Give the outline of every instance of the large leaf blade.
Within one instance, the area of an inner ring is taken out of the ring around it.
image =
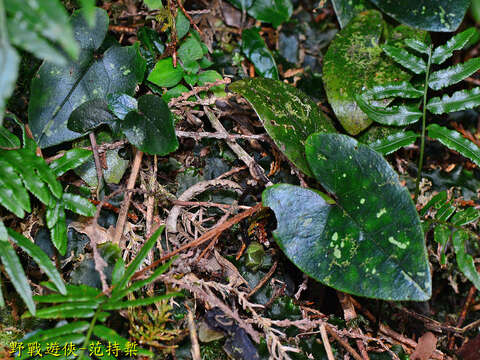
[[[173,116],[167,105],[163,99],[154,95],[145,95],[138,99],[138,108],[139,112],[135,111],[128,113],[121,125],[122,131],[130,142],[142,151],[151,154],[165,155],[176,150],[179,144],[175,132]]]
[[[473,58],[464,63],[455,65],[432,73],[429,78],[429,87],[434,90],[439,90],[446,87],[453,85],[463,80],[476,72],[480,69],[480,58]]]
[[[437,124],[432,124],[427,127],[428,132],[428,136],[439,141],[443,144],[449,148],[458,152],[463,156],[471,160],[476,164],[480,166],[480,148],[475,144],[469,140],[465,138],[458,132],[441,126]]]
[[[108,29],[108,15],[104,10],[96,8],[96,15],[95,28],[90,28],[79,11],[74,12],[71,19],[75,33],[75,37],[81,48],[79,59],[71,62],[62,67],[47,62],[43,63],[31,85],[31,98],[28,109],[29,115],[29,124],[33,134],[40,147],[44,148],[81,137],[83,135],[69,130],[66,125],[72,111],[85,102],[94,99],[105,99],[109,93],[124,93],[133,95],[138,82],[142,81],[145,68],[145,60],[139,55],[138,46],[133,45],[128,47],[113,46],[106,50],[101,57],[94,57],[94,52],[100,48]]]
[[[450,96],[446,94],[441,97],[435,97],[429,100],[426,106],[428,110],[434,114],[441,114],[464,110],[473,108],[480,105],[480,87],[476,87],[469,90],[461,90],[454,93]]]
[[[336,196],[336,205],[330,205],[314,190],[283,184],[268,188],[263,195],[263,203],[273,209],[277,218],[278,229],[273,234],[284,252],[300,269],[316,279],[339,290],[366,297],[394,300],[427,300],[431,294],[431,282],[426,248],[418,215],[407,189],[399,184],[398,176],[380,154],[346,136],[337,134],[313,134],[306,142],[307,158],[316,177],[324,188]]]
[[[243,96],[252,106],[269,134],[280,149],[299,169],[308,175],[312,175],[305,156],[304,143],[310,134],[317,132],[332,132],[336,131],[329,118],[320,111],[315,103],[307,95],[290,85],[269,79],[256,78],[240,80],[230,85],[229,89]]]
[[[380,10],[402,23],[409,25],[414,28],[418,28],[430,31],[451,32],[455,31],[461,23],[466,12],[470,4],[470,0],[439,0],[431,1],[403,0],[400,4],[398,1],[386,0],[371,0]]]

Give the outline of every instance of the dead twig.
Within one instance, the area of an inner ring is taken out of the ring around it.
[[[98,153],[96,140],[94,132],[93,131],[89,133],[89,138],[91,143],[96,171],[97,177],[97,187],[96,192],[97,198],[100,198],[100,191],[103,185],[103,174],[102,167],[100,161],[99,153]]]
[[[188,325],[191,343],[191,351],[192,359],[195,360],[201,360],[200,346],[198,340],[197,333],[194,321],[193,313],[189,308],[187,314]]]
[[[123,234],[123,229],[125,224],[129,206],[130,204],[132,193],[130,192],[126,192],[125,197],[123,201],[117,221],[115,231],[115,235],[113,241],[114,243],[119,245]],[[136,151],[131,173],[127,185],[127,190],[130,190],[134,188],[140,167],[143,156],[143,152],[137,149]]]
[[[345,341],[327,324],[322,325],[338,343],[343,347],[353,356],[355,360],[363,360],[361,356]]]
[[[247,299],[257,292],[259,289],[263,287],[263,286],[270,278],[274,273],[277,267],[278,263],[278,261],[275,261],[275,262],[272,266],[268,272],[248,294],[246,297]]]
[[[323,344],[329,360],[335,360],[328,338],[324,322],[320,326],[320,332]]]
[[[266,135],[262,134],[256,135],[228,134],[218,132],[214,133],[208,132],[190,132],[177,130],[175,134],[179,137],[183,137],[192,138],[196,140],[199,140],[203,138],[207,138],[224,139],[233,140],[240,139],[253,140],[268,141]]]

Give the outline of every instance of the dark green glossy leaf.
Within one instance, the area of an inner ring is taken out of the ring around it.
[[[456,256],[457,263],[459,268],[462,272],[474,285],[478,289],[480,289],[480,275],[476,269],[473,257],[467,253],[465,248],[469,239],[469,234],[462,230],[456,230],[452,236],[452,240]]]
[[[116,116],[120,119],[123,120],[130,111],[135,111],[138,107],[137,100],[129,95],[123,94],[108,94],[107,99],[108,109]]]
[[[383,45],[382,48],[385,53],[392,58],[398,63],[416,74],[420,74],[426,72],[426,64],[424,60],[414,55],[403,49],[399,48],[389,45]]]
[[[447,198],[447,192],[445,191],[441,191],[430,199],[426,205],[419,212],[420,216],[425,216],[429,210],[433,207],[436,209],[440,208],[441,205],[446,202]]]
[[[253,3],[254,0],[226,0],[230,3],[236,7],[241,10],[245,10],[251,7]]]
[[[398,21],[414,27],[430,31],[451,32],[455,31],[461,23],[466,12],[470,4],[470,0],[440,0],[430,1],[404,0],[400,3],[396,0],[371,0],[378,8]]]
[[[8,241],[0,241],[0,259],[9,278],[15,289],[25,303],[30,313],[35,315],[36,311],[35,304],[32,297],[32,292],[29,283],[16,252]]]
[[[172,87],[179,83],[182,79],[184,75],[184,72],[181,66],[180,67],[178,63],[176,69],[173,65],[173,61],[171,57],[168,57],[157,62],[154,68],[150,73],[147,80],[153,83],[158,86],[165,87]]]
[[[49,228],[51,236],[51,240],[54,245],[62,256],[65,255],[67,248],[67,230],[65,209],[63,201],[59,201],[51,207],[48,207],[46,213],[47,227]]]
[[[75,148],[65,152],[61,158],[55,160],[50,163],[50,167],[56,176],[58,177],[64,174],[68,171],[76,168],[90,159],[92,155],[92,151],[85,149]]]
[[[117,127],[117,121],[115,116],[109,110],[107,102],[103,99],[93,99],[85,102],[72,111],[68,120],[67,127],[72,131],[82,134],[84,134],[94,130],[100,126],[106,124],[110,126],[114,131]]]
[[[268,133],[283,153],[301,170],[308,175],[312,175],[305,157],[304,144],[308,136],[316,132],[336,132],[329,118],[320,111],[315,103],[305,94],[296,88],[283,82],[259,78],[254,78],[237,81],[229,86],[230,90],[242,95],[253,107]]]
[[[440,64],[452,56],[454,51],[460,50],[478,41],[480,35],[476,28],[472,27],[456,35],[451,38],[443,45],[437,47],[434,51],[431,59],[432,63],[436,64]]]
[[[203,51],[200,42],[194,36],[190,36],[182,43],[177,52],[178,58],[183,64],[191,61],[200,60],[203,56]]]
[[[101,309],[108,310],[115,310],[126,309],[130,307],[146,306],[153,304],[157,302],[163,301],[172,297],[178,296],[182,296],[182,293],[170,293],[166,294],[152,297],[142,298],[133,300],[119,301],[110,301],[105,304]]]
[[[172,114],[163,99],[154,95],[145,95],[138,99],[138,112],[134,111],[129,113],[121,124],[122,130],[125,135],[130,142],[143,152],[151,154],[165,155],[178,149],[178,141],[176,137]]]
[[[7,101],[14,89],[19,67],[20,58],[14,48],[10,45],[7,33],[5,10],[2,2],[0,2],[0,126],[2,126],[5,109],[5,105]]]
[[[258,74],[265,78],[278,79],[278,72],[276,64],[262,37],[260,36],[258,28],[243,29],[242,36],[242,50],[245,55],[253,64]]]
[[[0,204],[8,210],[14,213],[18,218],[24,218],[25,212],[30,212],[31,210],[29,196],[23,184],[21,179],[14,169],[14,167],[0,158]]]
[[[334,134],[314,134],[307,139],[306,146],[307,159],[314,174],[323,187],[336,197],[336,205],[328,205],[316,191],[286,184],[274,185],[263,192],[263,204],[273,209],[277,218],[278,227],[274,234],[277,243],[293,263],[310,276],[327,285],[342,291],[366,297],[394,300],[410,300],[425,301],[431,296],[431,281],[427,253],[418,215],[407,189],[399,184],[398,176],[380,154],[344,135]]]
[[[95,15],[95,11],[96,7],[95,6],[96,0],[79,0],[81,5],[81,10],[84,17],[89,26],[92,27],[95,25],[95,19],[96,21]]]
[[[113,290],[112,295],[113,296],[117,294],[124,289],[128,282],[131,278],[138,268],[143,262],[146,257],[155,244],[164,229],[164,226],[160,226],[151,236],[146,242],[138,253],[134,259],[127,268],[124,275]]]
[[[349,21],[361,12],[366,10],[370,7],[368,2],[365,0],[332,0],[332,4],[341,28],[345,27]]]
[[[394,152],[403,147],[413,144],[419,135],[411,131],[401,131],[382,139],[380,139],[367,145],[381,154],[386,155]]]
[[[405,126],[416,122],[422,117],[422,112],[415,106],[402,105],[389,107],[381,107],[372,105],[360,95],[355,95],[355,99],[359,107],[368,117],[370,119],[381,124],[393,126]]]
[[[473,74],[480,69],[480,58],[474,58],[462,64],[455,65],[442,70],[437,71],[432,73],[429,78],[429,87],[434,90],[439,90],[443,88],[457,83],[463,80],[469,76]]]
[[[24,251],[37,263],[40,268],[50,279],[56,287],[58,291],[62,294],[66,293],[65,285],[61,276],[57,270],[55,266],[42,249],[20,234],[11,229],[7,229],[10,240],[17,244]]]
[[[405,44],[407,47],[416,51],[423,54],[428,54],[430,50],[430,49],[429,45],[424,42],[417,39],[405,39]]]
[[[293,6],[290,0],[254,0],[252,6],[248,10],[248,14],[254,18],[263,22],[271,23],[275,28],[282,24],[284,22],[290,19],[293,11]]]
[[[423,91],[416,88],[407,82],[398,82],[396,83],[390,83],[388,84],[375,86],[369,90],[365,94],[366,98],[371,98],[375,100],[379,100],[392,97],[411,98],[418,98],[423,96]]]
[[[8,235],[7,230],[3,222],[3,221],[0,220],[0,241],[8,241]]]
[[[94,99],[105,99],[108,93],[125,93],[133,96],[137,83],[143,80],[145,62],[139,54],[138,46],[134,45],[129,47],[111,46],[101,57],[94,57],[94,52],[99,49],[105,37],[108,27],[108,15],[103,9],[96,9],[96,20],[94,28],[89,28],[80,12],[74,12],[71,19],[77,40],[81,49],[79,60],[60,67],[44,61],[32,83],[29,110],[29,124],[35,138],[43,149],[47,147],[78,138],[83,134],[67,130],[67,123],[72,111],[87,101]]]
[[[58,43],[72,58],[76,58],[79,54],[79,49],[74,37],[72,28],[69,22],[68,15],[65,8],[59,0],[36,1],[34,5],[31,1],[4,0],[5,5],[7,12],[21,28],[30,30],[36,32],[45,38]]]
[[[65,208],[77,214],[84,216],[90,217],[94,216],[96,211],[96,207],[87,199],[81,196],[74,194],[65,192],[63,195],[62,199],[64,203]]]
[[[450,96],[446,94],[441,97],[437,97],[430,99],[427,105],[427,109],[431,112],[435,114],[441,114],[464,110],[473,108],[480,105],[480,87],[476,87],[469,90],[464,90],[458,91],[454,93]]]
[[[13,134],[5,128],[4,127],[0,125],[0,147],[5,148],[19,148],[20,146],[20,140]]]
[[[436,219],[443,222],[446,222],[455,211],[456,210],[455,206],[452,205],[451,202],[448,202],[443,204],[439,207],[435,216]]]
[[[394,82],[402,82],[407,80],[412,76],[384,54],[379,46],[384,32],[385,24],[380,13],[374,9],[362,13],[350,21],[348,25],[337,34],[331,43],[324,58],[323,79],[327,96],[332,109],[345,130],[350,134],[356,135],[368,127],[372,122],[362,110],[356,104],[354,96],[372,88],[378,85],[382,85]],[[404,46],[403,39],[412,38],[424,40],[427,35],[423,32],[416,32],[404,26],[400,26],[388,32],[390,36],[387,40],[391,46]],[[386,105],[392,100],[385,100],[374,105]]]
[[[458,210],[455,214],[450,220],[452,223],[458,226],[463,226],[473,222],[478,219],[480,218],[480,211],[474,208],[474,207],[470,207],[464,210]]]
[[[178,9],[176,18],[175,29],[177,33],[177,39],[179,40],[183,38],[188,32],[190,28],[190,22],[188,19],[180,9],[179,11]]]
[[[465,138],[459,133],[456,131],[445,128],[436,124],[432,124],[427,127],[428,132],[428,136],[439,141],[443,144],[449,148],[458,152],[463,156],[471,160],[476,164],[480,166],[480,148],[475,144],[469,140]]]

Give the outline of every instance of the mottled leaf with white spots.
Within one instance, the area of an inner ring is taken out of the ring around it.
[[[325,189],[334,196],[337,204],[329,205],[315,190],[284,184],[274,185],[263,192],[263,204],[272,208],[276,215],[278,226],[274,233],[277,243],[294,264],[314,279],[344,292],[366,297],[397,301],[404,300],[426,301],[431,295],[431,280],[426,249],[418,215],[407,189],[399,184],[398,176],[381,155],[350,137],[338,134],[314,134],[306,140],[306,153],[312,172]]]

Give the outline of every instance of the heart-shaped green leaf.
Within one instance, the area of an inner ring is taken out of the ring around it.
[[[402,0],[401,3],[396,0],[371,0],[378,8],[398,21],[416,28],[432,31],[452,32],[456,30],[462,21],[465,14],[470,4],[470,0],[431,0],[427,1],[409,0]]]
[[[138,99],[138,111],[132,111],[128,113],[121,125],[123,132],[129,141],[143,152],[151,154],[165,155],[178,149],[178,141],[175,132],[173,120],[173,116],[164,100],[158,96],[152,95],[144,95]]]
[[[425,32],[415,31],[405,26],[400,26],[388,32],[384,32],[385,24],[380,13],[375,10],[369,10],[361,13],[350,21],[348,25],[339,32],[331,43],[324,58],[323,77],[325,88],[329,102],[341,124],[348,133],[355,135],[359,133],[371,124],[371,120],[357,105],[354,98],[355,94],[359,94],[375,86],[395,82],[407,81],[411,76],[392,60],[385,55],[379,46],[383,33],[389,34],[388,44],[401,47],[405,45],[403,40],[407,38],[423,40],[428,36]],[[391,100],[383,100],[375,105],[387,105]]]
[[[238,81],[230,85],[229,89],[242,95],[252,106],[261,120],[266,130],[283,153],[301,170],[308,175],[312,175],[305,156],[304,145],[308,136],[316,132],[336,132],[329,118],[320,111],[315,103],[304,93],[292,86],[279,81],[261,78],[252,78]]]
[[[274,28],[278,26],[289,19],[293,12],[293,6],[291,0],[255,0],[252,5],[248,10],[248,14],[256,19],[264,22],[271,23]]]
[[[320,282],[339,290],[361,296],[390,300],[408,300],[425,301],[431,297],[431,281],[427,253],[418,215],[407,189],[399,184],[398,176],[381,155],[344,134],[311,134],[306,143],[306,153],[311,169],[324,188],[335,196],[336,204],[328,205],[316,191],[285,184],[276,185],[265,190],[263,194],[263,204],[273,209],[277,218],[278,227],[274,234],[276,241],[288,257],[303,271]]]
[[[105,99],[109,93],[125,93],[133,96],[137,83],[142,81],[145,69],[145,60],[139,55],[138,46],[122,47],[112,45],[100,58],[94,53],[100,48],[108,29],[108,16],[105,10],[96,8],[96,19],[94,28],[90,28],[86,22],[81,12],[77,11],[72,15],[71,21],[76,39],[81,49],[78,61],[69,63],[65,66],[58,66],[47,62],[43,63],[31,84],[31,99],[29,105],[29,124],[33,134],[39,145],[43,148],[78,138],[81,134],[67,129],[67,123],[72,111],[85,102],[94,99]]]

